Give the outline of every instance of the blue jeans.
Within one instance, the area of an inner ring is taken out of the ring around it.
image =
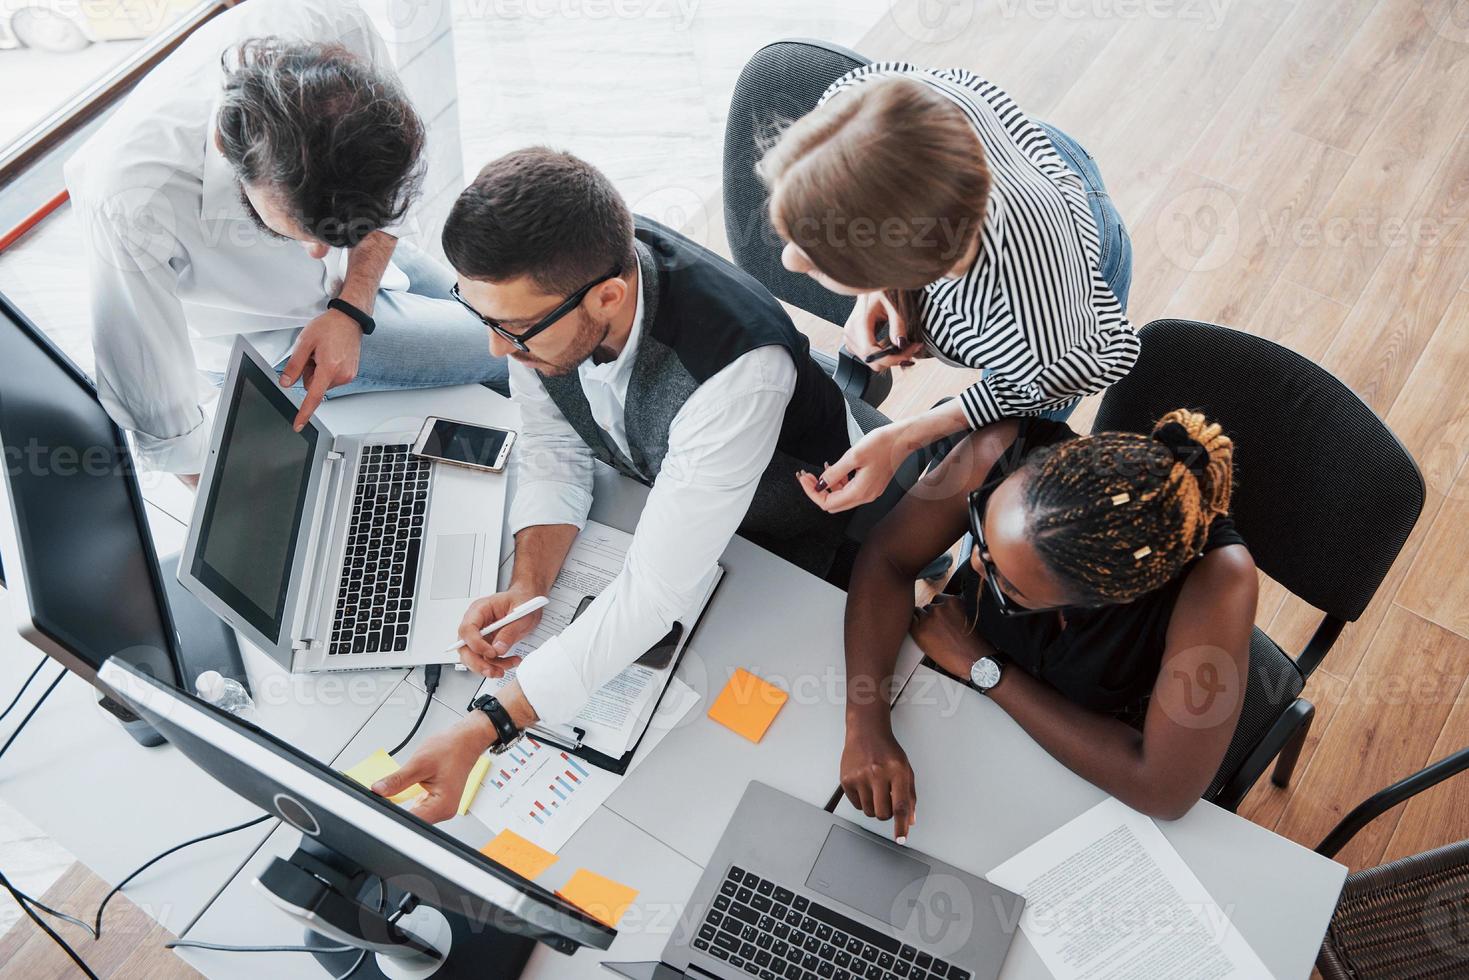
[[[379,290],[374,308],[375,331],[363,339],[357,375],[352,381],[328,392],[327,399],[364,392],[416,389],[480,383],[508,396],[508,369],[504,358],[490,356],[486,327],[450,296],[455,277],[445,265],[410,243],[400,241],[392,259],[409,279],[409,290]],[[217,387],[223,383],[224,375],[204,371]],[[286,358],[275,367],[283,369]]]
[[[1048,123],[1037,120],[1037,124],[1049,135],[1057,152],[1072,170],[1080,175],[1087,192],[1089,205],[1099,232],[1100,246],[1099,271],[1126,312],[1132,276],[1133,254],[1131,239],[1110,195],[1107,191],[1095,159],[1071,137]]]
[[[1126,312],[1132,276],[1133,251],[1130,237],[1110,195],[1107,191],[1095,159],[1074,139],[1050,124],[1036,120],[1037,125],[1049,135],[1057,152],[1072,170],[1081,176],[1100,239],[1099,271]],[[1079,403],[1079,399],[1067,406],[1044,413],[1041,417],[1065,422]]]

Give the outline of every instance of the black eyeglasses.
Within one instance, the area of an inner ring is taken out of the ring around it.
[[[535,324],[518,334],[512,332],[505,328],[500,321],[484,316],[463,298],[457,281],[451,289],[451,295],[459,304],[472,313],[487,327],[522,353],[529,353],[528,342],[540,333],[547,329],[580,305],[591,290],[601,284],[622,274],[622,265],[618,264],[611,271],[580,288]]]
[[[1007,594],[1000,584],[1002,578],[989,552],[984,531],[984,518],[988,502],[994,490],[1004,479],[999,478],[969,493],[968,502],[970,528],[984,573],[984,584],[991,592],[1001,615],[1011,617],[1099,608],[1094,606],[1065,605],[1041,607],[1024,606]]]

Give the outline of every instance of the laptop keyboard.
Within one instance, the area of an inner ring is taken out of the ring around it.
[[[406,651],[408,646],[432,463],[410,454],[410,445],[370,445],[362,448],[338,599],[330,654],[341,655]]]
[[[736,866],[730,868],[692,944],[695,949],[720,959],[762,980],[972,980],[970,972],[933,956]]]

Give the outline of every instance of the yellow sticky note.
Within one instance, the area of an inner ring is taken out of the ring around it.
[[[385,749],[380,749],[353,767],[344,771],[345,775],[369,789],[379,780],[397,771],[401,767]],[[425,790],[418,783],[391,797],[392,802],[401,803],[423,794]]]
[[[559,860],[557,856],[508,829],[501,832],[481,849],[481,853],[527,879],[534,879]]]
[[[707,712],[709,717],[753,742],[759,742],[787,699],[787,693],[744,669],[738,669]]]
[[[458,809],[458,815],[462,816],[466,814],[478,792],[488,771],[491,759],[489,755],[482,755],[475,764],[468,776]]]
[[[589,915],[608,926],[615,927],[638,894],[637,890],[585,869],[578,869],[569,881],[556,894],[575,905]]]

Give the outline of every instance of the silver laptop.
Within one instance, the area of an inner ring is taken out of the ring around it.
[[[301,394],[280,388],[275,370],[242,338],[233,349],[179,572],[180,581],[215,612],[293,672],[368,669],[455,662],[458,655],[447,652],[471,598],[494,591],[503,515],[504,476],[439,465],[411,455],[411,443],[418,432],[336,434],[316,415],[299,434],[291,429]]]
[[[660,962],[604,964],[610,971],[635,980],[898,980],[995,980],[1013,941],[1025,900],[979,877],[874,834],[824,810],[752,780],[693,893]]]

